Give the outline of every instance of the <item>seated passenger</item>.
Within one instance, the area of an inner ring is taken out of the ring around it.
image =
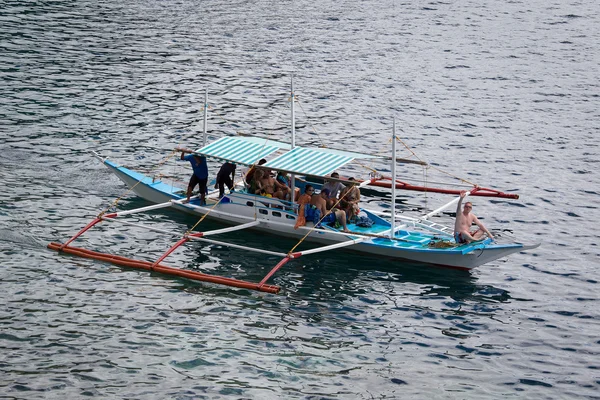
[[[252,179],[250,182],[250,193],[255,194],[260,194],[262,191],[262,180],[265,174],[265,171],[261,169],[255,171],[252,175],[253,175]]]
[[[342,225],[344,232],[349,232],[346,223],[346,215],[345,211],[341,210],[333,210],[329,211],[326,207],[326,200],[330,194],[328,189],[322,189],[318,196],[312,196],[310,204],[316,207],[320,211],[322,218],[321,223],[328,224],[336,222],[336,221]]]
[[[269,170],[265,170],[263,175],[261,179],[257,181],[257,186],[260,188],[258,194],[268,197],[283,199],[284,195],[281,189],[282,185],[275,180],[271,175]]]
[[[357,216],[360,211],[358,204],[360,201],[360,189],[356,185],[356,180],[352,177],[348,179],[348,183],[345,187],[340,194],[340,208],[345,211],[349,221],[351,221]]]
[[[252,186],[254,180],[254,176],[257,170],[255,165],[252,165],[250,169],[247,172],[244,179],[247,185]],[[266,159],[261,159],[257,164],[258,166],[262,165],[266,163]]]
[[[276,180],[284,186],[282,190],[284,195],[284,200],[292,201],[291,196],[291,179],[286,172],[280,171],[277,175]],[[297,201],[300,193],[300,189],[295,186],[294,191],[295,193],[293,201]]]
[[[328,189],[330,193],[327,199],[327,209],[331,209],[338,201],[338,196],[345,187],[341,182],[337,181],[339,179],[339,175],[337,172],[333,172],[330,176],[335,180],[326,180],[325,184],[322,187],[322,189]]]
[[[275,179],[276,186],[278,191],[281,191],[282,196],[281,199],[288,200],[291,198],[291,181],[286,172],[279,171]]]
[[[298,213],[298,217],[294,229],[298,229],[300,226],[304,226],[306,223],[305,210],[305,206],[310,204],[312,196],[314,192],[313,186],[309,184],[305,185],[304,193],[298,199],[298,206],[299,204]]]

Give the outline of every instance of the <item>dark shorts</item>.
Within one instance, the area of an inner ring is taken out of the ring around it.
[[[327,224],[332,223],[336,221],[336,217],[334,212],[327,214],[323,220],[320,222]]]
[[[463,238],[461,233],[455,232],[457,233],[454,233],[455,242],[458,244],[462,244],[467,242],[463,239]]]
[[[190,179],[188,187],[192,190],[194,189],[196,185],[199,185],[199,193],[205,193],[206,191],[208,178],[200,179],[199,179],[194,173]]]

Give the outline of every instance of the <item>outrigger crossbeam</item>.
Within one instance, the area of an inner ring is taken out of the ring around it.
[[[190,240],[196,240],[277,256],[282,257],[286,254],[259,249],[255,249],[244,246],[209,239],[205,237],[249,228],[259,225],[260,221],[255,220],[241,225],[204,232],[195,232],[185,233],[182,237],[180,233],[150,227],[126,221],[117,220],[116,218],[146,211],[169,207],[176,204],[181,204],[181,201],[170,201],[161,204],[130,210],[100,215],[89,223],[75,235],[63,244],[53,242],[48,245],[49,249],[86,258],[109,262],[116,265],[147,270],[189,279],[272,293],[278,293],[281,287],[274,285],[268,285],[263,282],[261,284],[225,277],[206,274],[198,272],[165,266],[161,262],[181,245]],[[165,234],[181,237],[177,243],[170,248],[155,262],[133,259],[106,253],[97,252],[69,245],[91,228],[102,221],[109,221],[142,228]]]
[[[291,259],[295,259],[302,256],[354,245],[381,235],[367,235],[356,232],[347,232],[327,231],[331,234],[343,235],[352,239],[329,245],[288,254],[234,244],[207,238],[206,237],[255,227],[262,223],[256,219],[243,224],[225,228],[202,232],[187,232],[182,235],[181,233],[152,227],[128,221],[121,220],[117,218],[153,210],[170,207],[183,202],[172,200],[171,201],[155,205],[129,210],[99,215],[76,234],[63,244],[54,242],[49,244],[48,248],[59,252],[112,263],[116,265],[147,270],[189,279],[272,293],[279,293],[280,287],[266,283],[275,273],[280,268]],[[165,259],[179,247],[190,240],[200,241],[284,258],[258,283],[251,282],[171,267],[161,264]],[[180,238],[177,242],[173,245],[154,262],[139,260],[107,253],[103,253],[72,246],[70,244],[92,227],[103,221],[136,227]],[[307,227],[300,227],[304,229],[313,230]]]

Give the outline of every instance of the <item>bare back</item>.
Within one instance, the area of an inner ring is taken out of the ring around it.
[[[320,196],[322,195],[313,195],[311,199],[310,204],[313,205],[321,211],[321,216],[325,216],[327,213],[326,202],[327,201]]]

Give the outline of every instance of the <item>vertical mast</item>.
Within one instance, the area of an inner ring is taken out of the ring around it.
[[[293,150],[295,147],[295,98],[293,76],[293,72],[291,75],[291,149]],[[291,183],[290,188],[290,202],[294,204],[295,198],[295,175],[291,173],[290,180]]]
[[[390,238],[394,238],[395,232],[395,212],[396,190],[396,130],[395,117],[393,121],[392,146],[392,157],[391,164],[392,179],[391,192],[391,223]]]
[[[208,89],[205,89],[204,113],[204,118],[203,137],[203,142],[202,147],[206,146],[207,136],[207,122],[208,102]]]
[[[295,95],[294,90],[293,73],[291,76],[291,135],[292,133],[291,142],[291,148],[294,149],[295,147]]]

